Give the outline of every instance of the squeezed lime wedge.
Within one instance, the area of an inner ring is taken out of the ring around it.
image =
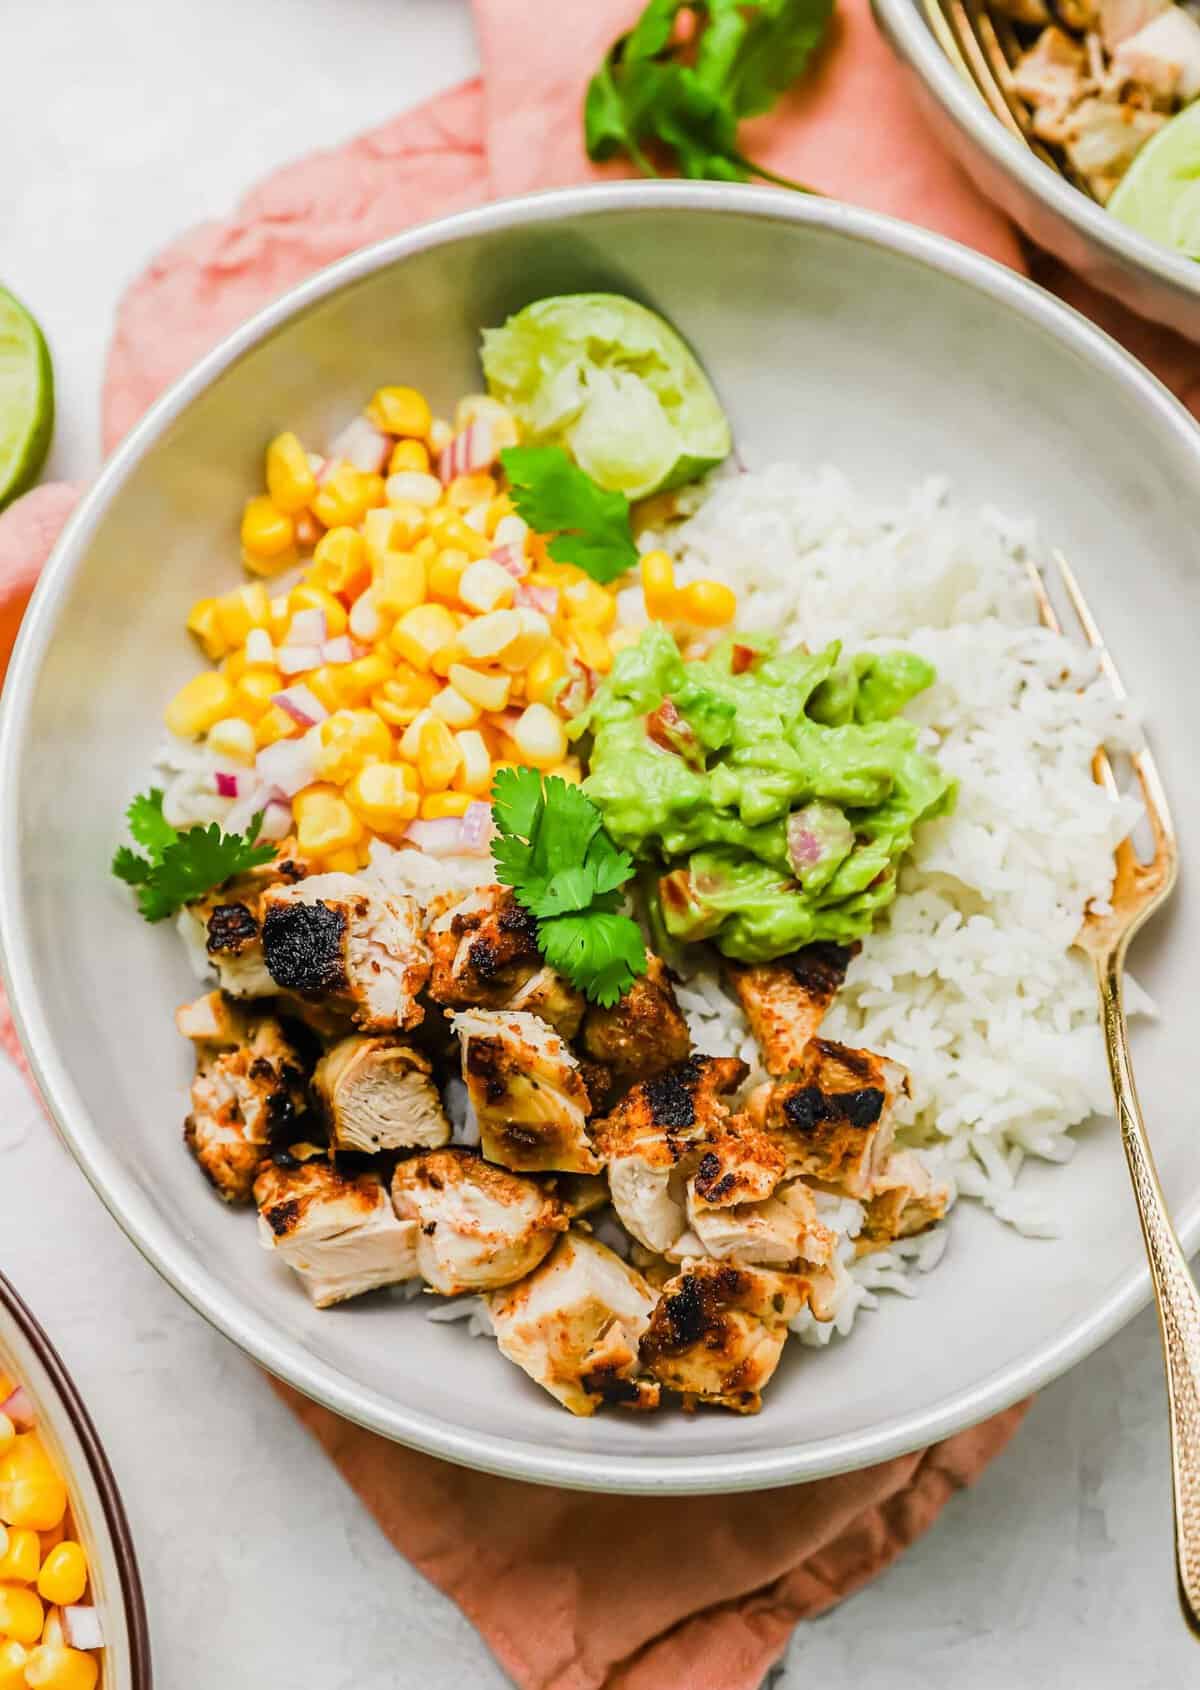
[[[729,424],[702,368],[678,334],[658,315],[624,296],[592,293],[556,296],[539,300],[483,335],[482,364],[490,392],[517,415],[526,443],[562,445],[600,486],[635,499],[682,484],[725,459],[732,446]]]
[[[38,324],[13,295],[0,286],[0,510],[28,488],[36,478],[49,449],[54,417],[53,374],[48,349]]]
[[[1200,259],[1200,100],[1177,115],[1143,146],[1108,202],[1107,210],[1129,227],[1193,259]]]

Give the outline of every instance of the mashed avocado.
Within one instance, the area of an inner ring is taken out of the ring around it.
[[[641,859],[666,865],[657,892],[665,928],[677,940],[711,939],[729,957],[761,961],[817,940],[845,943],[868,932],[877,913],[895,897],[898,861],[910,847],[917,822],[951,807],[955,785],[917,745],[917,728],[898,715],[908,700],[931,684],[935,671],[914,653],[900,651],[843,658],[836,641],[818,653],[778,652],[769,641],[740,635],[722,642],[704,660],[684,662],[670,632],[656,624],[622,653],[572,731],[593,736],[585,792],[600,806],[611,838]]]

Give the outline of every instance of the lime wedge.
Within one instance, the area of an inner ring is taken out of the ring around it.
[[[1108,211],[1129,227],[1193,259],[1200,259],[1200,101],[1183,110],[1144,145],[1108,202]]]
[[[7,290],[0,286],[0,510],[28,488],[36,478],[48,452],[53,429],[54,409],[53,371],[46,342],[35,320]]]
[[[732,446],[730,427],[707,377],[682,339],[659,315],[619,295],[593,293],[548,297],[535,302],[483,336],[482,363],[490,392],[517,415],[526,443],[559,445],[571,452],[579,466],[601,486],[636,499],[686,482],[725,459]]]

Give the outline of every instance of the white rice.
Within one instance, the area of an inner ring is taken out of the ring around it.
[[[1022,556],[1036,554],[1034,533],[989,512],[971,513],[949,503],[944,484],[929,480],[899,506],[872,505],[832,468],[811,475],[787,465],[718,479],[695,515],[671,533],[642,536],[643,549],[664,546],[675,555],[679,581],[705,576],[726,580],[739,594],[739,624],[816,648],[836,638],[852,649],[914,648],[936,667],[938,682],[908,708],[928,748],[960,781],[955,813],[922,826],[891,910],[868,939],[824,1025],[828,1036],[885,1053],[909,1067],[915,1092],[899,1131],[966,1195],[1031,1237],[1057,1233],[1055,1217],[1018,1191],[1018,1175],[1027,1156],[1065,1163],[1073,1153],[1072,1127],[1112,1110],[1091,965],[1071,946],[1089,902],[1102,908],[1111,888],[1113,847],[1135,825],[1139,806],[1129,797],[1114,800],[1092,780],[1090,760],[1097,743],[1119,750],[1137,745],[1137,725],[1100,676],[1091,652],[1041,628]],[[945,1248],[945,1227],[853,1263],[853,1289],[831,1326],[801,1317],[801,1335],[814,1343],[849,1328],[857,1308],[873,1306],[877,1289],[912,1292],[911,1271],[930,1270]],[[744,1020],[711,968],[686,980],[680,994],[699,1048],[757,1058]],[[855,1217],[845,1208],[833,1219],[852,1257]],[[1129,1008],[1148,1010],[1148,1000],[1130,983]]]

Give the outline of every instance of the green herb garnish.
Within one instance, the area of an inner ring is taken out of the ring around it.
[[[616,846],[604,830],[600,811],[578,788],[554,776],[543,776],[532,767],[500,770],[493,785],[493,818],[500,835],[491,843],[498,881],[512,888],[519,902],[538,919],[538,943],[547,961],[594,1003],[612,1008],[648,965],[639,925],[621,911],[621,889],[633,874],[632,857]]]
[[[629,499],[620,492],[606,490],[575,464],[560,446],[519,446],[502,450],[501,462],[510,483],[509,494],[519,515],[539,534],[554,534],[548,549],[553,561],[575,564],[600,584],[610,583],[639,562],[631,528]]]
[[[767,112],[778,97],[801,74],[826,31],[833,0],[650,0],[634,29],[616,40],[589,85],[584,106],[585,142],[590,159],[600,162],[624,151],[647,176],[657,174],[645,150],[652,145],[669,154],[685,177],[741,181],[751,174],[800,191],[811,191],[758,165],[739,150],[737,132],[740,120]],[[691,15],[692,26],[685,36],[677,29],[681,12]]]
[[[155,788],[134,798],[126,811],[131,835],[147,854],[141,855],[125,845],[118,848],[112,860],[112,873],[137,890],[139,912],[150,922],[160,921],[238,873],[272,861],[277,852],[273,844],[255,844],[263,818],[262,811],[253,816],[245,834],[223,832],[217,823],[178,831],[162,816],[163,791]]]

